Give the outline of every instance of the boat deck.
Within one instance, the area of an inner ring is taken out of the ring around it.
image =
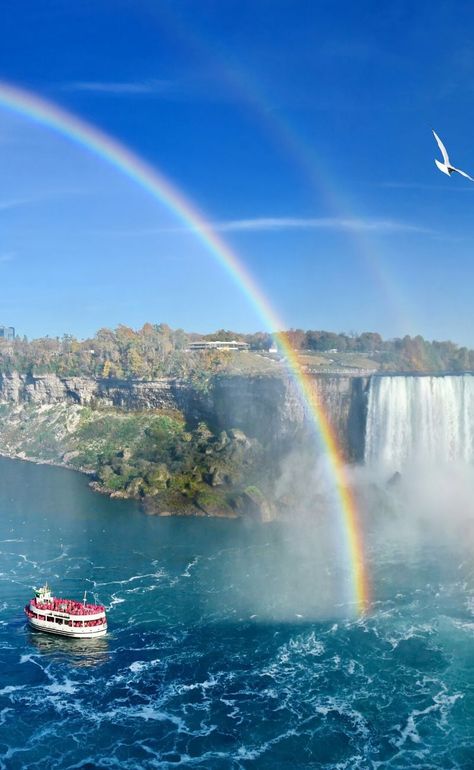
[[[82,616],[87,615],[96,615],[101,613],[105,613],[105,607],[102,605],[84,604],[81,602],[67,599],[57,598],[47,601],[38,601],[36,598],[31,600],[29,604],[32,609],[35,608],[43,611],[48,610],[55,612],[67,613],[71,615],[78,615]]]

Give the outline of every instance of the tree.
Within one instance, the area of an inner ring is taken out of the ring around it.
[[[289,331],[283,332],[281,334],[292,350],[300,350],[305,348],[306,342],[306,335],[304,331],[300,329],[290,329]]]
[[[145,368],[144,360],[136,349],[132,348],[128,353],[127,360],[126,372],[128,376],[139,378],[143,377]]]
[[[382,338],[380,334],[372,332],[364,332],[358,337],[357,344],[357,349],[361,351],[373,353],[378,350],[382,350]]]

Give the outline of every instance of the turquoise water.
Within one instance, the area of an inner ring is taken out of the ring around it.
[[[331,533],[311,520],[302,526],[244,524],[238,521],[160,519],[143,515],[133,503],[112,501],[91,493],[84,478],[67,471],[1,459],[0,470],[0,768],[122,768],[126,769],[188,767],[199,769],[350,768],[474,768],[474,577],[469,549],[438,546],[408,548],[389,543],[374,530],[370,544],[375,603],[367,617],[356,620],[336,590],[345,576],[332,564]],[[29,632],[21,611],[34,586],[47,579],[58,594],[81,598],[84,590],[108,607],[110,633],[106,639],[76,642]]]

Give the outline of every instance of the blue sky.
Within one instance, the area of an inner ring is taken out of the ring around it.
[[[48,0],[34,4],[20,0],[2,4],[0,31],[0,78],[60,105],[119,139],[163,172],[206,215],[252,273],[287,326],[352,331],[377,330],[387,337],[420,333],[429,338],[451,339],[474,347],[473,294],[474,183],[440,174],[432,161],[439,155],[430,131],[433,126],[447,144],[454,163],[474,174],[474,43],[474,7],[469,3],[301,2],[297,0],[215,0],[59,3]],[[50,130],[0,107],[0,323],[12,324],[28,336],[69,332],[85,337],[101,326],[162,321],[199,332],[222,327],[248,331],[264,328],[257,311],[195,236],[145,192],[106,163]]]

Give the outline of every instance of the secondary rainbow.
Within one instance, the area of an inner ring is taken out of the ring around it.
[[[148,192],[191,229],[238,285],[258,312],[267,329],[273,333],[288,362],[288,366],[327,453],[331,469],[339,509],[341,530],[341,541],[344,551],[343,558],[350,568],[350,582],[348,599],[358,611],[364,611],[370,599],[369,585],[366,571],[361,527],[356,503],[345,473],[343,459],[333,430],[323,409],[315,385],[301,368],[296,355],[287,342],[284,335],[277,333],[284,325],[249,272],[236,255],[208,223],[206,217],[161,173],[124,145],[90,124],[52,103],[30,92],[0,81],[0,106],[27,117],[55,131],[85,148],[107,162]]]
[[[315,146],[316,136],[313,131],[310,143],[286,110],[274,109],[274,102],[264,85],[258,78],[255,70],[245,66],[245,62],[232,56],[232,51],[205,34],[204,29],[188,23],[183,15],[174,13],[172,9],[160,7],[156,12],[161,30],[163,23],[168,24],[168,33],[172,39],[183,41],[192,55],[212,64],[211,69],[218,73],[228,93],[232,94],[239,103],[246,107],[250,116],[259,123],[276,148],[284,151],[285,157],[291,159],[300,172],[301,178],[322,200],[336,221],[346,220],[345,228],[361,268],[367,271],[369,280],[377,285],[377,294],[385,297],[387,306],[391,311],[401,330],[413,327],[414,313],[408,302],[407,293],[398,286],[396,277],[383,256],[384,249],[378,248],[369,232],[365,231],[363,215],[354,214],[359,206],[347,198],[347,185],[339,183],[324,165],[322,153],[318,153]]]

